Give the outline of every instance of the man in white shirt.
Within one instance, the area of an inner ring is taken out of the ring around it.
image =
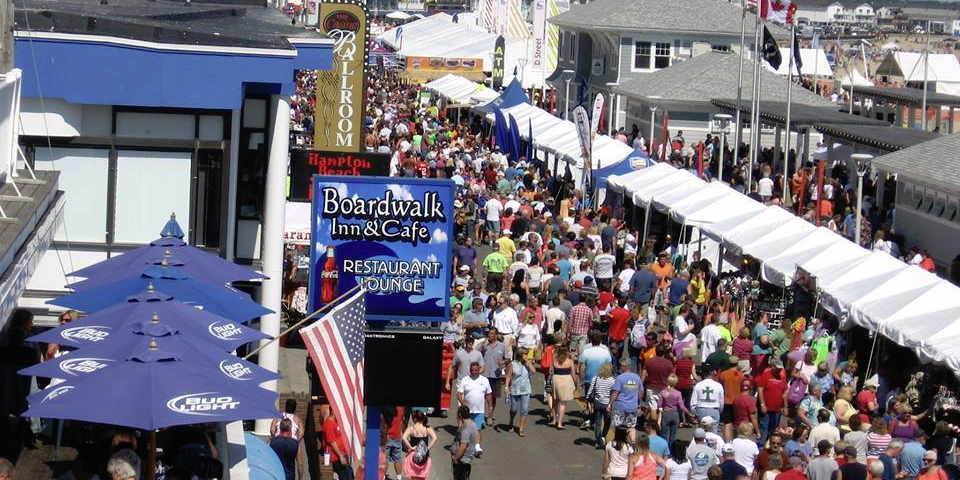
[[[503,205],[500,201],[498,196],[495,192],[487,201],[484,208],[486,212],[485,218],[491,242],[500,236],[500,217],[504,209]]]
[[[598,282],[598,287],[604,291],[611,291],[612,285],[614,274],[614,269],[616,262],[616,258],[610,252],[610,247],[606,246],[602,248],[602,253],[594,258],[593,265],[594,275]]]
[[[691,406],[701,420],[708,416],[718,421],[724,404],[724,389],[721,383],[716,380],[716,371],[710,369],[705,378],[695,385],[691,397]]]
[[[467,406],[470,410],[471,418],[477,427],[478,433],[476,449],[478,454],[482,451],[481,445],[482,439],[480,432],[484,427],[485,423],[485,413],[492,410],[493,391],[487,378],[480,375],[481,366],[479,362],[475,362],[470,365],[470,376],[460,379],[457,389],[457,396],[459,404]]]
[[[493,315],[493,325],[503,336],[508,349],[512,348],[515,335],[519,325],[519,320],[516,310],[508,305],[508,298],[502,294],[498,298],[498,305]]]
[[[701,363],[704,363],[709,355],[713,353],[717,350],[717,343],[722,337],[719,327],[713,322],[711,317],[706,317],[705,322],[709,322],[701,329]]]
[[[556,296],[553,300],[550,308],[546,311],[544,319],[546,322],[546,333],[549,335],[562,330],[555,330],[554,325],[558,320],[561,321],[561,325],[565,325],[567,320],[564,312],[560,307],[561,300],[560,296]]]
[[[830,413],[827,409],[822,409],[817,412],[817,418],[820,423],[811,429],[808,436],[808,445],[812,448],[816,448],[821,440],[828,440],[832,447],[841,439],[839,429],[829,423],[830,419]]]

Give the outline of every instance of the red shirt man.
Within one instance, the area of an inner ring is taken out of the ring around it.
[[[627,330],[627,326],[631,316],[630,311],[621,306],[614,309],[608,314],[608,334],[611,341],[621,342],[625,341]]]
[[[757,419],[757,410],[755,397],[751,395],[749,379],[743,381],[740,393],[734,399],[733,403],[734,425],[739,425],[743,422],[747,422],[754,425],[755,431],[759,431],[759,425]]]
[[[331,463],[338,462],[346,454],[345,449],[345,442],[338,422],[332,411],[323,421],[322,429],[325,448],[325,453],[330,453]]]
[[[765,408],[765,412],[776,412],[782,410],[785,405],[783,400],[784,394],[787,389],[787,376],[782,367],[776,366],[771,366],[764,371],[757,380],[758,391],[760,394],[761,405]],[[778,359],[774,362],[779,363]]]

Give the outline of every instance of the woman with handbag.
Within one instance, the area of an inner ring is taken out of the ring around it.
[[[605,440],[610,428],[610,412],[607,408],[610,404],[611,391],[616,379],[613,375],[612,363],[606,363],[601,366],[597,375],[592,379],[585,396],[588,402],[592,403],[594,413],[593,424],[596,443],[596,449],[605,449]]]
[[[510,396],[510,411],[508,432],[514,433],[514,419],[519,413],[519,437],[526,437],[525,427],[529,408],[529,401],[532,391],[530,376],[534,369],[526,347],[521,346],[515,351],[513,360],[506,367],[506,377],[505,384]]]
[[[408,451],[404,462],[403,473],[404,477],[415,479],[425,479],[429,476],[431,469],[431,461],[428,453],[437,440],[437,436],[433,428],[429,427],[426,415],[420,410],[412,412],[412,424],[403,432],[402,441]]]

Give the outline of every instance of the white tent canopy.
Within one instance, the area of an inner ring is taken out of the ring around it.
[[[658,180],[653,182],[639,184],[635,183],[630,186],[627,193],[631,194],[634,204],[644,206],[648,205],[654,195],[662,194],[678,190],[683,191],[687,185],[698,180],[694,175],[685,170],[674,170],[673,172]]]
[[[695,196],[689,196],[669,206],[671,220],[680,222],[684,222],[687,217],[694,212],[710,204],[728,196],[739,195],[738,193],[723,182],[715,181],[709,184]]]
[[[426,89],[432,91],[456,104],[479,104],[488,102],[500,95],[495,91],[483,85],[466,79],[457,75],[449,74],[427,83],[422,86]]]
[[[934,83],[936,92],[954,95],[960,94],[960,62],[954,54],[928,54],[926,74],[924,70],[924,55],[920,52],[907,52],[895,51],[889,53],[878,68],[877,73],[887,75],[902,75],[906,82],[918,82],[922,83],[926,80]]]
[[[628,195],[633,187],[633,184],[641,185],[644,183],[654,182],[676,171],[676,169],[666,163],[657,163],[651,167],[647,168],[621,176],[618,179],[619,185],[618,189],[613,189],[618,193],[623,193],[632,199],[632,195]]]
[[[945,282],[938,282],[932,287],[920,293],[916,297],[900,306],[899,310],[883,319],[878,328],[882,334],[902,345],[913,348],[921,347],[925,344],[936,346],[926,351],[925,355],[935,361],[943,361],[938,352],[942,343],[939,338],[941,332],[951,327],[960,317],[956,312],[960,310],[960,297],[956,296],[956,288]]]
[[[747,212],[757,212],[762,209],[764,205],[742,194],[726,195],[717,199],[717,200],[691,212],[686,217],[684,222],[688,225],[702,227],[707,224],[722,221],[728,218]]]
[[[846,241],[840,241],[834,243],[813,257],[805,261],[798,263],[797,267],[816,278],[818,284],[825,284],[836,279],[849,269],[853,268],[870,257],[870,252],[852,242]]]
[[[845,323],[858,325],[873,331],[878,331],[879,324],[887,317],[897,312],[912,299],[916,298],[919,294],[935,285],[940,280],[936,276],[916,266],[909,266],[893,275],[886,277],[884,281],[874,285],[872,289],[850,305],[848,314]]]
[[[869,258],[854,268],[848,270],[833,280],[826,282],[820,282],[819,287],[821,294],[820,302],[823,307],[835,315],[842,318],[852,303],[870,291],[883,280],[907,268],[906,264],[882,252],[872,252]]]
[[[808,76],[815,76],[831,78],[834,74],[826,55],[822,49],[800,48],[800,56],[802,63],[800,70],[803,75]],[[782,60],[780,68],[774,69],[767,63],[763,62],[767,69],[785,77],[788,73],[790,56],[792,55],[789,48],[779,48]],[[794,64],[794,69],[793,74],[796,75],[796,64]]]
[[[795,219],[782,224],[776,229],[753,240],[746,238],[738,240],[741,254],[751,256],[762,262],[771,259],[783,252],[786,247],[794,244],[813,233],[816,227],[800,218]]]
[[[741,246],[755,242],[768,235],[775,234],[782,225],[797,219],[791,213],[778,206],[769,206],[754,215],[752,213],[749,218],[738,221],[729,220],[711,225],[705,226],[705,230],[712,230],[718,232],[717,236],[722,238],[722,242],[730,253],[735,254],[741,253]]]
[[[451,15],[444,13],[436,13],[427,17],[403,25],[401,39],[397,39],[398,27],[379,34],[380,40],[403,57],[414,56],[424,57],[465,58],[479,59],[483,61],[483,71],[490,72],[493,66],[493,52],[498,35],[491,33],[468,22],[454,23]],[[532,66],[533,62],[528,61],[521,76],[520,71],[521,59],[532,59],[533,42],[522,39],[507,38],[505,42],[504,61],[504,78],[505,84],[512,81],[514,68],[518,68],[518,76],[522,78],[524,88],[541,87],[548,72],[541,73]]]
[[[400,11],[394,11],[385,15],[386,18],[394,20],[405,20],[409,19],[413,15]]]
[[[848,86],[852,83],[855,87],[858,86],[874,86],[874,84],[856,69],[854,69],[842,77],[840,81],[841,85]]]
[[[796,271],[797,265],[812,258],[830,246],[839,242],[848,241],[825,227],[818,227],[811,234],[783,250],[781,254],[775,256],[763,262],[761,270],[762,278],[769,283],[783,287],[791,285]]]

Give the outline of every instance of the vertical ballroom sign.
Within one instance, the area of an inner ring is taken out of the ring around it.
[[[314,148],[318,150],[351,153],[358,153],[362,146],[362,121],[364,112],[365,95],[366,62],[368,43],[368,21],[366,6],[358,0],[343,0],[334,2],[328,1],[320,2],[318,29],[334,41],[332,69],[318,72]]]
[[[491,86],[495,91],[499,91],[503,87],[504,73],[505,40],[503,35],[499,35],[496,40],[493,58],[493,65],[491,75]]]
[[[390,178],[316,175],[314,179],[311,218],[311,258],[309,303],[311,311],[330,302],[362,282],[367,286],[367,320],[447,321],[449,312],[449,286],[452,280],[453,199],[456,185],[450,180],[406,179],[402,185]]]

